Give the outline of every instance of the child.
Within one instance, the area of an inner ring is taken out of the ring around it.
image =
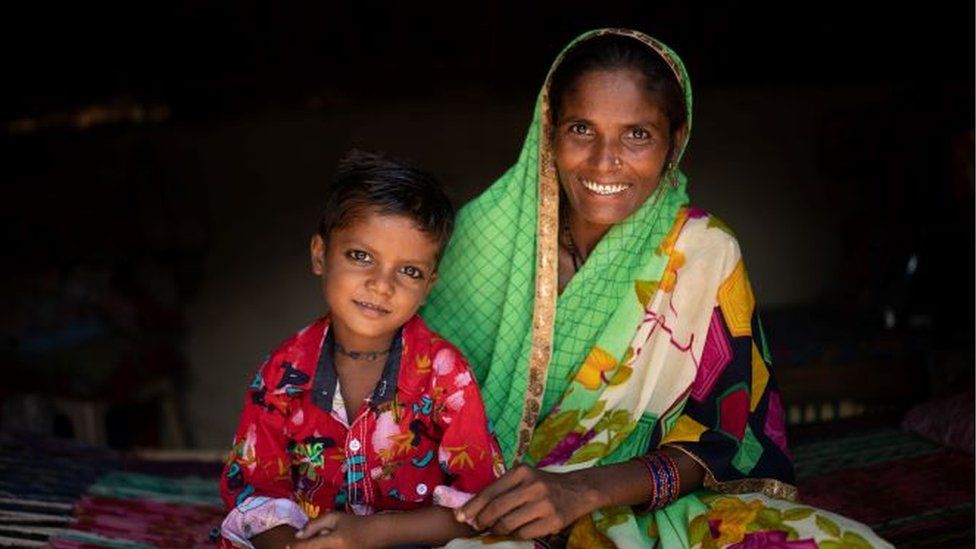
[[[221,495],[230,511],[221,528],[224,546],[280,547],[297,544],[295,533],[313,518],[326,525],[324,535],[335,537],[336,546],[361,547],[413,544],[439,545],[473,531],[456,521],[449,509],[431,505],[433,496],[455,500],[482,489],[503,473],[503,458],[488,425],[477,384],[464,358],[455,347],[428,329],[416,312],[436,280],[438,262],[453,226],[454,208],[430,175],[377,155],[353,151],[342,160],[318,232],[311,241],[312,271],[321,278],[329,314],[295,334],[270,355],[250,386],[234,445],[221,479]]]

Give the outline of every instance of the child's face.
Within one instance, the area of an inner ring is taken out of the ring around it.
[[[338,342],[348,349],[359,351],[375,351],[387,348],[396,330],[408,321],[424,301],[437,277],[436,270],[438,244],[435,239],[418,229],[415,222],[408,217],[367,212],[344,227],[332,231],[326,243],[318,234],[312,239],[311,248],[312,269],[322,279],[324,298],[330,309],[334,332]]]

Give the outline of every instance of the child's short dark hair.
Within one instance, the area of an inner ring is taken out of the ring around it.
[[[319,233],[326,241],[333,230],[342,228],[371,210],[382,215],[402,215],[414,220],[421,231],[431,236],[438,244],[438,260],[453,231],[455,215],[455,209],[437,181],[432,175],[406,162],[375,153],[353,149],[340,159],[336,175],[332,183],[319,226]]]

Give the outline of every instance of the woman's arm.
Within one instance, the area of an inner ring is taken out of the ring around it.
[[[367,516],[359,516],[338,512],[328,513],[312,521],[296,535],[297,540],[290,544],[293,549],[358,548],[386,547],[400,545],[442,545],[455,538],[472,536],[476,533],[468,526],[456,521],[451,510],[436,505],[410,511],[385,513]]]
[[[567,473],[550,473],[522,465],[515,468],[485,489],[455,512],[457,520],[468,523],[478,530],[489,529],[494,533],[528,539],[558,532],[582,516],[603,507],[622,505],[639,505],[647,502],[651,497],[652,481],[646,467],[637,461],[629,461],[618,464],[593,467]],[[702,487],[704,471],[700,464],[679,450],[664,448],[660,450],[673,459],[679,470],[681,496]]]

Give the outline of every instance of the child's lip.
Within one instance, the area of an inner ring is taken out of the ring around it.
[[[369,302],[357,300],[352,301],[359,307],[378,314],[388,314],[392,311],[383,307]]]

